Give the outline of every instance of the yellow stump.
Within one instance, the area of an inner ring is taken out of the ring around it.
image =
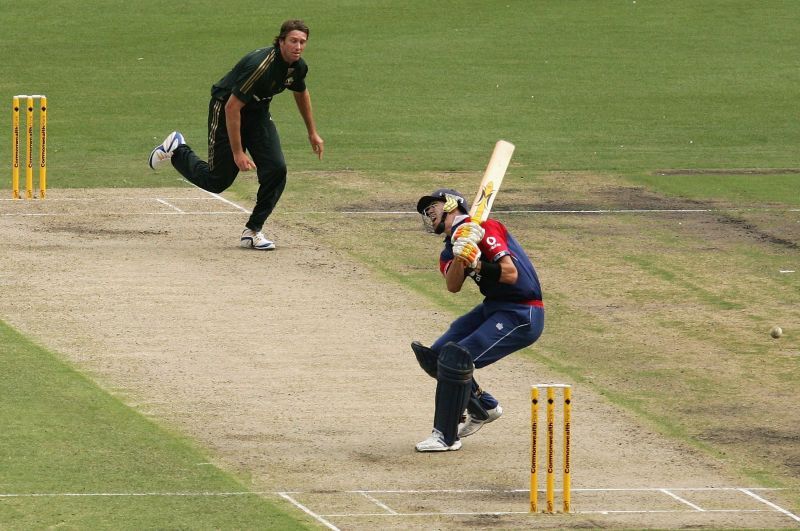
[[[46,178],[47,166],[46,150],[47,140],[47,98],[44,96],[40,96],[40,122],[39,126],[40,132],[40,155],[39,160],[40,164],[39,175],[40,199],[45,199],[46,195],[47,182]]]
[[[19,97],[13,97],[12,102],[12,199],[20,199],[19,188],[19,169],[20,161],[19,152],[20,148],[19,113]]]
[[[563,455],[563,513],[570,513],[571,489],[571,470],[570,454],[571,432],[571,387],[564,387],[564,404],[563,408],[564,424],[564,429],[563,442],[564,446]]]
[[[27,153],[26,154],[26,198],[31,200],[33,193],[33,100],[31,96],[27,97],[26,128]]]
[[[563,513],[569,513],[571,509],[571,398],[571,386],[566,384],[538,384],[531,387],[531,475],[530,498],[530,512],[537,512],[538,504],[537,458],[538,446],[538,405],[540,388],[545,388],[547,401],[546,408],[546,485],[545,489],[546,503],[545,513],[555,514],[555,421],[557,389],[563,389],[563,414],[564,418],[563,433],[563,473],[562,477],[563,487],[562,491]]]
[[[555,484],[554,461],[554,424],[555,402],[555,389],[552,387],[547,387],[547,408],[546,412],[547,418],[547,450],[546,495],[546,512],[550,513],[554,513],[554,498]]]
[[[538,510],[538,484],[537,469],[538,417],[538,409],[539,391],[538,387],[531,387],[531,465],[530,488],[530,512],[536,513]]]

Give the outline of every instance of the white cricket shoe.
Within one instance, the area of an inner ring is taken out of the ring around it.
[[[244,248],[250,248],[258,250],[271,250],[275,249],[275,245],[273,241],[269,240],[261,231],[256,232],[248,228],[244,228],[240,241],[240,246]]]
[[[432,432],[430,437],[416,444],[415,448],[419,452],[431,452],[452,451],[456,451],[460,449],[462,445],[461,441],[458,439],[450,446],[447,445],[444,440],[443,435],[439,430],[435,429]]]
[[[495,408],[487,411],[489,417],[485,420],[479,420],[475,418],[469,413],[467,413],[465,421],[459,424],[458,436],[461,438],[469,436],[475,433],[484,425],[500,418],[503,412],[502,407],[498,404]]]
[[[176,148],[185,143],[185,139],[181,133],[177,131],[173,131],[166,138],[163,143],[155,147],[151,152],[149,159],[149,166],[154,170],[163,163],[170,160]]]

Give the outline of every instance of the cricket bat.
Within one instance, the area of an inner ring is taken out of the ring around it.
[[[471,220],[481,224],[488,219],[495,198],[500,187],[514,151],[515,147],[512,143],[503,140],[499,140],[496,144],[484,174],[477,194],[472,204],[470,211]]]

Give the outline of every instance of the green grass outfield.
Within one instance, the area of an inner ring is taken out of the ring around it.
[[[270,42],[283,18],[304,17],[313,31],[306,54],[316,118],[327,149],[321,163],[311,153],[291,96],[279,96],[272,105],[291,170],[337,172],[354,169],[378,192],[395,190],[399,178],[412,199],[428,187],[431,173],[482,169],[494,141],[504,137],[518,145],[506,185],[524,193],[539,174],[552,171],[593,171],[618,176],[658,193],[695,199],[798,206],[800,190],[797,169],[800,128],[796,107],[800,73],[800,3],[793,1],[530,1],[295,1],[269,4],[248,0],[227,4],[202,0],[189,3],[43,0],[34,10],[12,2],[0,10],[4,52],[0,67],[0,95],[6,103],[15,93],[46,93],[49,98],[49,187],[173,187],[178,181],[146,168],[148,151],[171,130],[179,127],[200,153],[204,151],[209,87],[245,52]],[[198,467],[203,450],[132,412],[50,354],[0,324],[3,370],[0,380],[5,405],[0,412],[0,493],[127,491],[240,491],[247,486],[213,467]],[[112,501],[86,497],[65,499],[17,498],[0,500],[0,528],[202,527],[219,528],[290,527],[284,512],[257,498],[116,498]],[[358,190],[323,179],[290,180],[284,201],[287,208],[310,196],[334,205],[360,201]],[[428,290],[429,276],[393,277],[419,292]],[[659,176],[673,169],[728,170],[729,174]],[[0,141],[0,169],[9,168],[10,142]],[[240,181],[231,192],[250,201],[252,186]],[[655,270],[651,260],[629,258],[638,268]],[[781,478],[758,469],[766,484],[781,484]],[[0,180],[0,193],[10,194],[10,175]],[[638,403],[627,406],[646,417],[655,415]],[[580,369],[567,365],[565,372],[580,375]],[[371,256],[356,256],[377,268]]]
[[[247,528],[302,529],[306,527],[274,503],[256,494],[241,494],[249,490],[245,483],[212,465],[202,449],[180,435],[167,431],[125,405],[51,353],[26,340],[0,321],[0,340],[3,369],[0,373],[0,395],[4,398],[0,412],[0,526],[4,529],[39,529],[55,527],[70,529],[242,529]]]
[[[496,138],[506,138],[518,145],[512,174],[555,169],[638,172],[669,168],[796,168],[800,129],[795,110],[799,52],[800,8],[795,1],[580,1],[558,2],[522,0],[484,1],[295,1],[266,9],[260,1],[240,1],[218,14],[219,2],[200,0],[186,6],[145,0],[131,4],[94,0],[79,3],[45,0],[34,16],[18,4],[5,5],[0,16],[4,37],[4,59],[0,67],[0,94],[9,99],[12,94],[37,92],[49,95],[50,167],[53,187],[165,185],[164,179],[142,171],[142,160],[169,131],[178,127],[202,153],[205,149],[207,105],[210,87],[249,49],[270,43],[282,18],[304,16],[312,30],[306,56],[316,116],[328,149],[322,165],[309,156],[304,130],[290,97],[278,97],[272,106],[292,169],[358,169],[380,174],[387,171],[464,170],[485,164],[486,149]],[[2,142],[3,167],[7,167],[10,145]],[[237,9],[248,16],[230,16]]]

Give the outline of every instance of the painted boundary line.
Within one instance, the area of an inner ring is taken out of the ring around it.
[[[365,498],[382,511],[371,513],[318,513],[296,499],[299,495],[320,493],[312,491],[244,491],[222,492],[163,492],[97,493],[0,493],[0,500],[13,498],[102,497],[194,497],[268,495],[277,496],[287,501],[328,528],[334,530],[339,530],[328,518],[343,517],[355,518],[360,517],[409,517],[432,516],[495,516],[531,514],[527,511],[449,512],[399,512],[380,499],[380,494],[469,494],[473,493],[524,494],[530,493],[528,489],[499,490],[487,489],[431,489],[429,490],[370,490],[326,491],[320,494],[354,494]],[[688,514],[701,512],[710,514],[719,513],[779,513],[799,523],[799,516],[756,493],[760,492],[781,491],[794,489],[754,487],[655,487],[651,488],[572,488],[573,493],[634,492],[661,493],[685,505],[687,509],[618,509],[576,510],[571,514],[598,515],[623,514]],[[688,492],[740,492],[768,507],[763,509],[713,509],[703,508],[676,494]]]

